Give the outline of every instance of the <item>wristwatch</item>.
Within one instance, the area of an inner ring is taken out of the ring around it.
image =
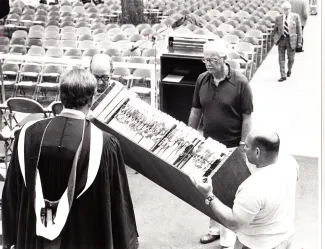
[[[215,199],[217,198],[214,194],[210,194],[205,200],[205,204],[208,205],[210,205],[210,202]]]

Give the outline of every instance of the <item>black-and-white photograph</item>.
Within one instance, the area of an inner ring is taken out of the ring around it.
[[[312,249],[323,248],[322,233],[322,166],[322,110],[322,5],[320,0],[0,0],[0,249]]]

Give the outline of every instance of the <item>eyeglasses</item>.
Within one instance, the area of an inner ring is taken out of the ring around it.
[[[217,63],[222,59],[224,58],[222,57],[220,58],[203,58],[202,61],[204,63],[209,63],[207,62],[211,63],[214,62],[212,63]]]
[[[97,81],[101,80],[103,82],[108,82],[110,78],[110,76],[106,75],[99,76],[95,75],[94,75]]]

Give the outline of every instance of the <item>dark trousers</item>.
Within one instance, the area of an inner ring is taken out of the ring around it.
[[[303,50],[303,42],[304,44],[303,34],[304,26],[302,26],[302,43],[301,48],[296,47],[298,48],[296,48],[296,52],[299,52]]]

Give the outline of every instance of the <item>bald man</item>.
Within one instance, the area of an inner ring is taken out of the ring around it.
[[[213,193],[211,179],[208,179],[206,183],[201,179],[192,179],[194,183],[205,198],[209,201],[209,205],[213,212],[225,226],[236,232],[237,238],[235,249],[286,249],[293,248],[293,236],[295,232],[295,226],[294,222],[295,212],[295,200],[296,184],[299,174],[299,166],[293,157],[279,157],[280,140],[278,134],[271,131],[253,130],[248,135],[245,142],[245,151],[248,161],[256,166],[256,171],[239,186],[232,209],[224,205]]]
[[[98,54],[94,55],[90,63],[90,70],[91,72],[95,77],[97,81],[97,94],[94,96],[98,98],[98,94],[100,94],[106,90],[110,83],[110,78],[113,72],[113,62],[110,56],[109,56],[105,54]]]
[[[205,43],[203,50],[204,56],[203,61],[205,64],[207,71],[201,74],[197,79],[193,99],[188,125],[197,129],[203,116],[203,131],[205,138],[210,137],[230,148],[239,146],[244,154],[245,139],[251,128],[251,114],[253,111],[253,99],[251,89],[245,76],[239,72],[232,69],[226,62],[228,49],[222,41],[216,40],[217,41]],[[236,236],[233,232],[210,219],[209,232],[201,238],[200,242],[204,244],[214,241],[220,238],[220,245],[225,248],[233,246],[236,240]]]

